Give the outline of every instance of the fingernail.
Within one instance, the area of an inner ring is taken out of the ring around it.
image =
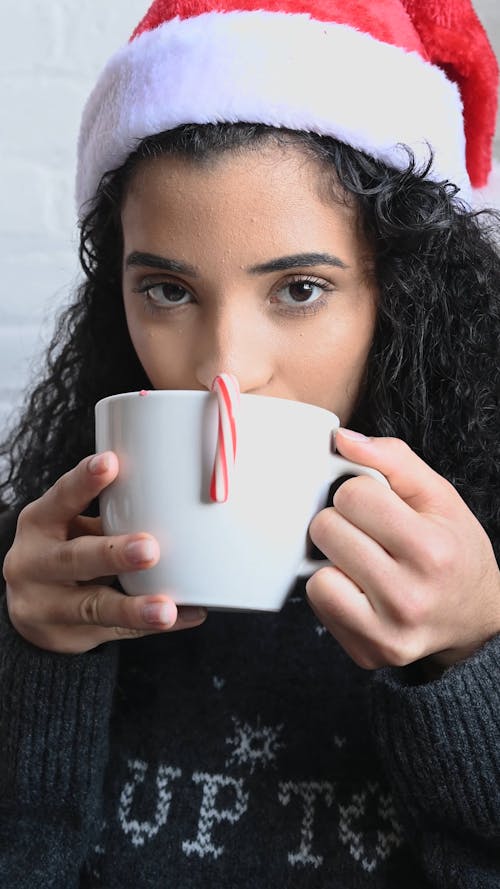
[[[125,549],[125,553],[128,561],[133,564],[136,565],[149,562],[155,559],[157,554],[157,547],[153,540],[145,538],[127,543]]]
[[[363,441],[367,442],[371,439],[360,432],[340,427],[338,432],[342,433],[342,435],[348,439],[355,441]]]
[[[182,606],[180,610],[180,615],[184,621],[189,622],[197,622],[206,618],[207,612],[205,608],[193,606]]]
[[[102,474],[108,470],[110,465],[110,459],[108,453],[102,453],[94,456],[89,462],[88,467],[90,473],[95,475]]]
[[[169,626],[175,622],[177,615],[175,605],[170,602],[156,603],[145,605],[142,610],[142,616],[145,622],[149,624],[161,624]]]

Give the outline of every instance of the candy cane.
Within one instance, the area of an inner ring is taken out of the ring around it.
[[[218,405],[218,432],[216,453],[210,487],[210,499],[215,502],[224,502],[228,499],[230,482],[236,455],[237,435],[236,418],[240,397],[240,392],[237,378],[230,374],[224,373],[216,376],[212,384],[212,390],[216,393]]]

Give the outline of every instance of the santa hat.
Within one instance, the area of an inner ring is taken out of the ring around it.
[[[462,189],[460,194],[470,199],[470,185],[481,189],[489,177],[497,102],[498,64],[484,30],[468,0],[228,0],[155,0],[125,47],[113,56],[100,76],[84,110],[78,148],[77,201],[80,212],[94,196],[103,173],[118,168],[145,137],[189,123],[251,122],[332,136],[396,168],[401,169],[409,162],[403,146],[411,148],[418,163],[425,163],[433,151],[432,179],[449,179]]]

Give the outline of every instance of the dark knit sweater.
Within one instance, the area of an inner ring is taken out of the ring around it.
[[[327,887],[331,889],[423,889],[428,886],[470,889],[500,886],[500,638],[494,639],[468,661],[450,669],[438,680],[420,685],[417,668],[379,670],[372,674],[357,668],[313,615],[299,587],[278,615],[211,614],[201,629],[107,645],[82,656],[56,655],[33,648],[14,632],[3,606],[0,637],[0,886],[4,889],[167,887],[225,889]]]

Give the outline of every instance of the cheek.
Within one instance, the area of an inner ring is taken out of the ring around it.
[[[375,322],[375,311],[367,311],[360,317],[353,319],[348,323],[335,322],[329,325],[319,324],[317,328],[303,335],[300,339],[300,347],[292,358],[292,350],[288,350],[288,360],[283,368],[284,374],[292,368],[296,387],[300,394],[300,399],[326,408],[338,414],[344,423],[352,411],[362,383],[372,340]]]
[[[124,302],[125,313],[127,325],[130,337],[136,353],[143,366],[146,369],[144,361],[148,354],[149,348],[149,341],[151,337],[143,319],[139,320],[137,311],[135,306],[132,306],[130,300],[125,297]]]
[[[137,355],[153,387],[157,389],[172,389],[189,387],[187,380],[189,373],[185,366],[186,360],[186,349],[177,349],[174,342],[167,341],[153,331],[147,332],[143,330],[138,332],[136,336],[132,336],[132,341]]]
[[[172,374],[169,365],[174,369],[178,366],[171,344],[166,344],[153,323],[143,312],[139,315],[135,306],[131,307],[125,298],[125,312],[129,332],[134,349],[144,370],[152,384],[156,388],[169,388],[169,378]],[[173,386],[176,380],[171,380]]]
[[[173,329],[159,323],[144,310],[137,311],[135,307],[127,309],[127,300],[125,300],[125,312],[131,340],[137,356],[154,389],[175,389],[196,388],[190,360],[193,351],[186,340],[186,333],[181,326]]]

